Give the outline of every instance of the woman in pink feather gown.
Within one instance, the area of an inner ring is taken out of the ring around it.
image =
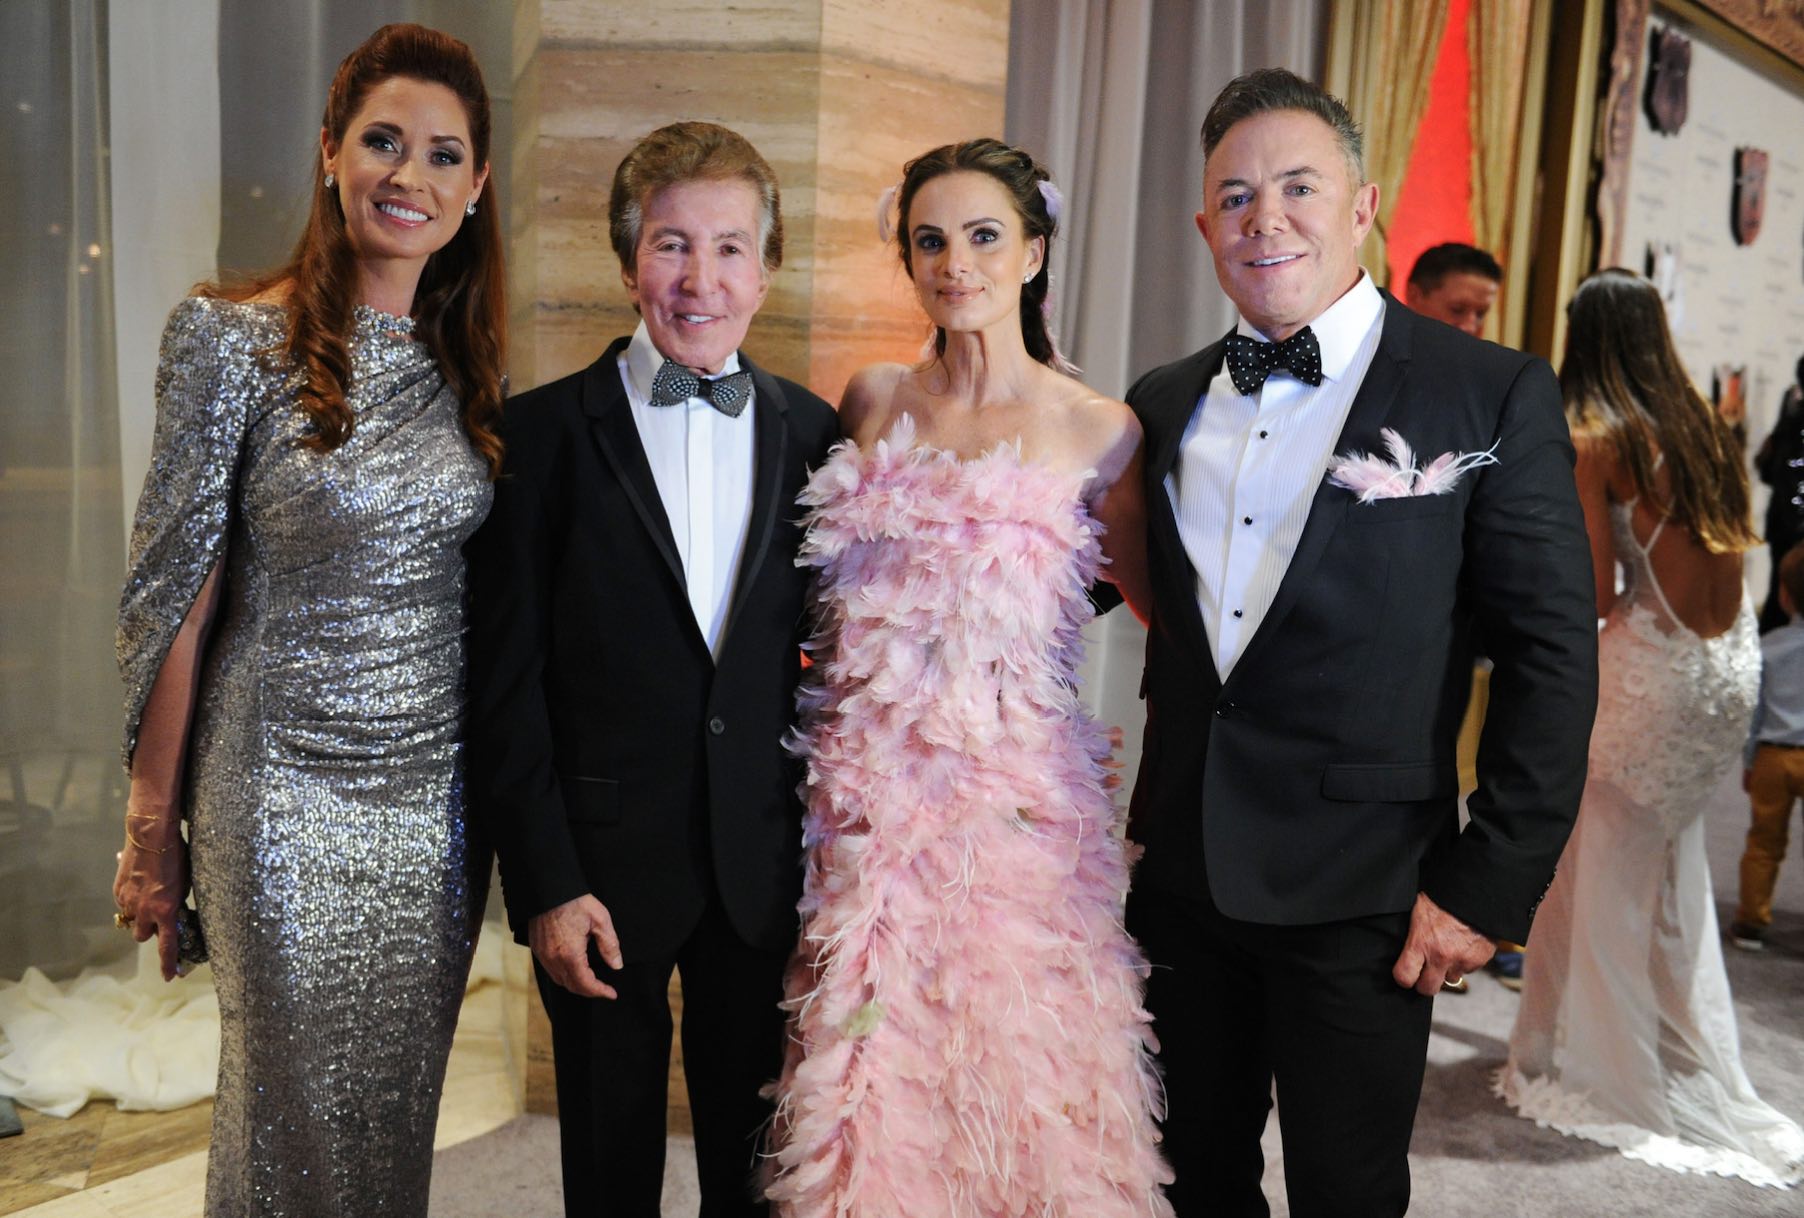
[[[783,1215],[864,1218],[1169,1215],[1154,1118],[1161,1099],[1142,994],[1146,963],[1120,923],[1129,867],[1112,796],[1110,733],[1086,715],[1073,680],[1094,577],[1111,579],[1133,607],[1146,606],[1139,426],[1128,408],[1072,380],[1046,329],[1047,256],[1060,201],[1033,158],[991,139],[938,148],[907,166],[898,201],[900,255],[937,335],[924,364],[867,367],[849,384],[840,413],[849,438],[816,473],[802,499],[810,514],[801,561],[816,568],[818,631],[795,749],[808,761],[803,937],[787,983],[790,1053],[778,1084],[770,1196]]]

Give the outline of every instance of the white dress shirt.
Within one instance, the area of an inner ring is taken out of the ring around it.
[[[1384,311],[1384,300],[1363,270],[1358,283],[1310,324],[1321,350],[1322,384],[1314,388],[1277,369],[1254,395],[1243,395],[1235,388],[1225,363],[1208,385],[1184,432],[1178,457],[1166,481],[1182,542],[1195,572],[1198,599],[1219,676],[1225,681],[1269,608],[1291,560],[1348,412],[1377,349]],[[1263,342],[1268,340],[1242,318],[1236,332]]]
[[[681,559],[691,610],[712,654],[717,658],[750,523],[755,454],[753,417],[757,406],[754,393],[738,418],[727,417],[706,400],[695,396],[680,404],[657,408],[650,404],[653,380],[664,362],[642,322],[617,362],[622,382]],[[719,375],[740,371],[737,353],[728,357]]]

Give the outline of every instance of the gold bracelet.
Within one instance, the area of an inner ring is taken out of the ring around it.
[[[132,833],[128,823],[125,830],[128,841],[138,849],[159,855],[167,853],[171,846],[167,846],[160,848],[151,847],[139,841]]]

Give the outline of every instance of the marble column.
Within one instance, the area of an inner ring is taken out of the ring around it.
[[[513,177],[505,204],[509,218],[511,380],[516,391],[542,384],[589,365],[610,340],[636,325],[607,236],[607,202],[613,171],[634,141],[660,125],[679,120],[706,120],[730,126],[750,139],[772,165],[781,183],[786,257],[745,345],[754,360],[836,402],[851,373],[868,362],[917,358],[928,331],[894,251],[876,238],[875,202],[909,158],[943,142],[1003,132],[1010,0],[771,0],[727,6],[710,0],[516,0],[514,25]],[[525,1093],[528,1111],[554,1112],[547,1024],[535,1008],[526,1033]],[[673,1129],[686,1127],[680,1060],[672,1070]],[[522,986],[517,1002],[539,1006]]]

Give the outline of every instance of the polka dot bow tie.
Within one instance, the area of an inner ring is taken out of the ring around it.
[[[698,377],[688,368],[667,360],[662,365],[654,378],[650,400],[653,407],[663,407],[681,404],[691,398],[700,398],[707,401],[722,414],[735,419],[742,414],[750,397],[752,380],[750,372],[742,371],[712,379]]]
[[[1228,369],[1235,388],[1244,396],[1258,392],[1272,371],[1282,367],[1300,382],[1319,387],[1323,379],[1319,344],[1311,329],[1306,326],[1282,342],[1267,343],[1236,333],[1226,339],[1226,353]]]

